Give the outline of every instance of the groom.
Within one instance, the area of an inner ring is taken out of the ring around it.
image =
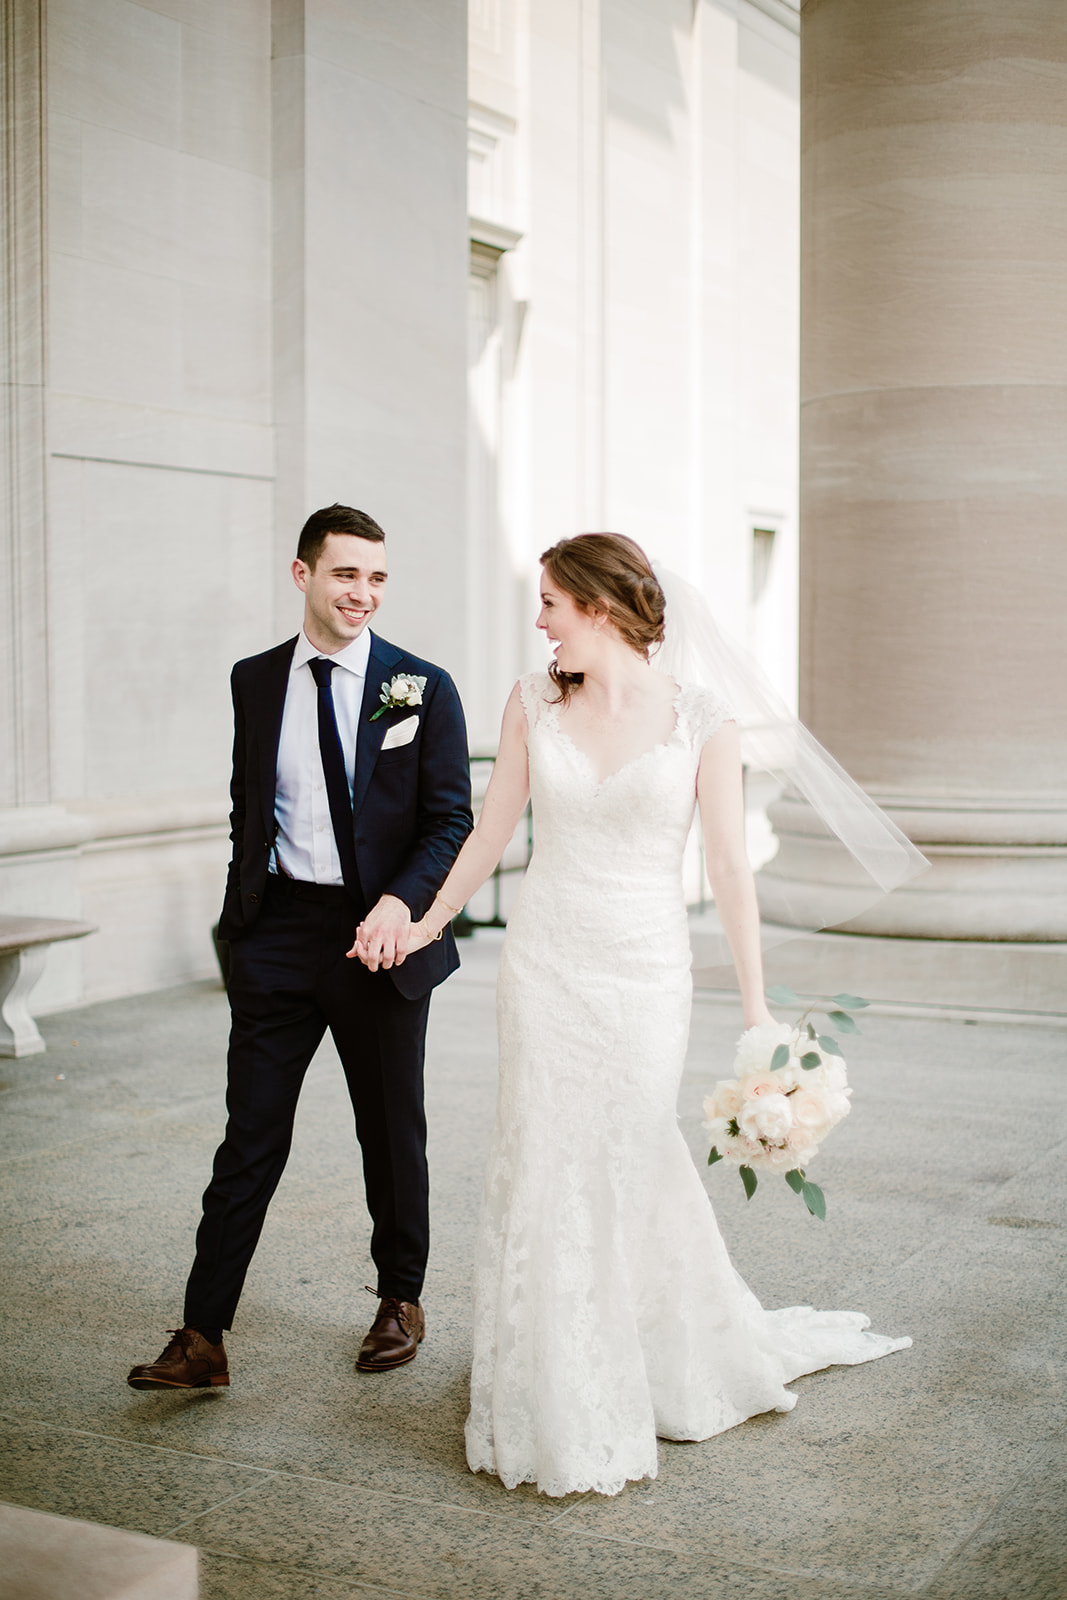
[[[219,933],[230,945],[227,1126],[204,1201],[181,1327],[155,1362],[133,1368],[127,1381],[135,1389],[229,1384],[223,1331],[231,1327],[246,1273],[289,1151],[299,1089],[312,1056],[329,1027],[347,1080],[362,1157],[380,1305],[355,1364],[362,1371],[385,1371],[414,1359],[426,1325],[419,1301],[428,1251],[428,1195],[423,1098],[424,1046],[430,991],[459,965],[451,933],[406,959],[410,923],[425,914],[472,825],[467,742],[461,704],[448,674],[384,641],[369,630],[388,579],[384,534],[369,515],[337,504],[312,514],[301,532],[291,575],[304,596],[303,628],[297,638],[236,664],[231,676],[235,717],[231,826],[233,848]],[[379,972],[347,958],[360,921]]]

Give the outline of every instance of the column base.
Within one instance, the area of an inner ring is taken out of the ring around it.
[[[957,798],[921,799],[881,793],[873,796],[931,863],[930,869],[862,911],[863,895],[854,862],[806,804],[786,796],[772,803],[767,813],[779,841],[779,851],[756,876],[763,920],[802,927],[823,926],[846,932],[936,941],[1067,942],[1067,804],[1050,800]]]

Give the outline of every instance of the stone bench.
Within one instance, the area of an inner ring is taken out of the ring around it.
[[[20,1057],[43,1052],[47,1046],[27,1008],[27,1001],[43,970],[48,946],[53,943],[85,936],[96,931],[95,925],[81,921],[0,914],[0,1056]]]

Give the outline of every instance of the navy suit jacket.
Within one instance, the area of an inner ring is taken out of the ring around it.
[[[428,910],[472,825],[468,749],[464,717],[457,692],[448,674],[373,635],[357,736],[353,813],[356,858],[366,913],[387,892],[405,901],[416,921]],[[283,710],[296,638],[236,664],[231,675],[235,726],[231,791],[231,858],[218,936],[232,942],[248,935],[254,927],[262,905],[275,833],[276,766]],[[450,928],[443,939],[416,953],[388,974],[402,994],[414,999],[445,979],[460,963]],[[421,707],[390,709],[375,721],[369,720],[380,706],[380,686],[398,674],[426,677]],[[410,742],[383,752],[381,745],[390,726],[417,713],[418,731]]]

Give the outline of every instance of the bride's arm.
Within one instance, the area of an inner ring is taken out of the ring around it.
[[[430,909],[420,921],[412,926],[406,954],[411,954],[432,941],[491,874],[498,863],[525,810],[530,795],[526,738],[527,724],[517,683],[505,707],[498,751],[477,824],[465,842]],[[362,940],[363,928],[361,924],[349,956],[357,956],[374,972],[379,962],[370,960]]]
[[[706,867],[719,917],[731,950],[741,994],[745,1028],[772,1020],[764,995],[759,912],[753,876],[745,848],[743,781],[739,739],[736,722],[726,722],[704,745],[698,770],[697,791],[704,842]]]

